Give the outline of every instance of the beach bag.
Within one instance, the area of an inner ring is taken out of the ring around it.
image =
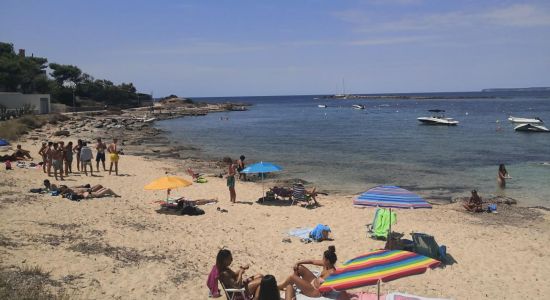
[[[70,200],[75,201],[79,201],[85,197],[82,196],[77,194],[71,193],[69,193],[66,198],[68,198]]]
[[[201,209],[197,207],[191,206],[185,206],[181,212],[181,215],[188,215],[192,216],[201,215],[205,214],[204,210]]]
[[[439,246],[435,240],[433,236],[427,234],[421,233],[413,233],[412,236],[414,244],[413,249],[415,253],[429,257],[443,262],[446,258],[446,246]]]
[[[42,189],[40,188],[33,188],[35,189],[30,189],[30,192],[33,193],[41,193],[42,191]]]

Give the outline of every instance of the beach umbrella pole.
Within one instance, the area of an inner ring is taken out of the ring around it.
[[[377,299],[380,300],[380,280],[378,280],[377,283]]]

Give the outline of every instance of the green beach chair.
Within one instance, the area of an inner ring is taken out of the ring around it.
[[[385,240],[388,235],[390,227],[390,210],[385,208],[377,208],[374,219],[372,224],[366,225],[371,238]],[[396,213],[392,211],[391,214],[391,225],[394,225],[396,223],[397,219]]]

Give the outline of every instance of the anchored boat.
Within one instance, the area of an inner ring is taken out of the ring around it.
[[[424,124],[433,125],[439,125],[454,126],[459,124],[459,121],[457,121],[452,118],[444,117],[446,116],[442,113],[446,112],[443,110],[436,109],[432,110],[428,110],[433,113],[432,116],[428,117],[421,117],[417,118],[417,120]]]

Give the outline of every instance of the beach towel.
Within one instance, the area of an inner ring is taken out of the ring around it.
[[[323,238],[322,232],[325,231],[331,232],[331,230],[329,226],[327,225],[319,224],[310,232],[309,237],[316,241],[321,241]]]
[[[221,296],[218,285],[219,272],[215,264],[212,268],[207,280],[206,284],[209,290],[210,296],[216,298]]]
[[[448,300],[450,299],[440,298],[434,298],[424,297],[408,294],[401,293],[397,292],[394,292],[387,294],[385,298],[382,299],[391,300]]]
[[[370,235],[374,238],[384,238],[384,239],[388,236],[390,225],[390,209],[380,208],[375,216],[375,221],[373,222],[372,235]],[[397,219],[396,213],[392,211],[391,214],[391,225],[394,225],[396,223]]]
[[[386,299],[386,295],[385,294],[381,294],[379,299],[377,295],[378,294],[373,293],[363,292],[348,292],[347,295],[348,298],[346,299],[353,300],[373,300]]]
[[[314,229],[310,227],[306,228],[298,228],[290,230],[288,233],[289,236],[292,236],[300,238],[309,238],[309,233]]]

